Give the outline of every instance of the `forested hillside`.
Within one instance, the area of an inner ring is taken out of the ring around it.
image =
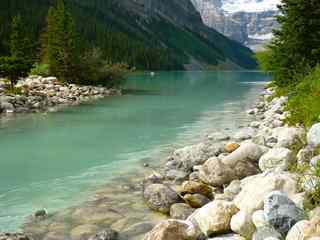
[[[231,67],[254,68],[256,63],[251,57],[251,51],[239,44],[226,38],[215,31],[204,26],[199,15],[189,0],[177,1],[141,0],[137,1],[129,0],[118,1],[112,0],[66,0],[67,4],[76,21],[76,26],[81,39],[81,44],[83,48],[95,46],[101,48],[104,55],[111,63],[118,62],[124,62],[139,69],[157,70],[162,69],[183,69],[191,62],[204,68],[222,65]],[[55,0],[2,0],[0,4],[0,53],[5,55],[8,51],[8,39],[11,20],[15,15],[20,14],[23,18],[33,43],[34,53],[40,46],[39,37],[46,23],[45,19],[49,6],[54,4]]]

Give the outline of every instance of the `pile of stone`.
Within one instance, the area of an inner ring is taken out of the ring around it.
[[[287,126],[285,120],[289,113],[285,111],[286,97],[275,98],[269,101],[274,92],[273,89],[267,89],[262,95],[261,100],[247,113],[255,118],[248,126],[232,136],[216,133],[208,136],[208,141],[173,151],[162,173],[155,173],[144,180],[144,199],[150,208],[159,212],[170,215],[171,219],[159,223],[145,236],[144,240],[197,240],[201,239],[228,240],[243,240],[247,239],[260,240],[308,240],[320,240],[320,208],[314,210],[310,213],[304,209],[304,202],[307,195],[314,190],[315,182],[319,183],[320,179],[310,176],[301,183],[301,179],[298,174],[289,170],[292,166],[308,164],[312,167],[320,160],[320,156],[315,156],[315,149],[320,147],[320,123],[315,125],[307,132],[304,128]]]
[[[115,89],[108,89],[103,87],[89,86],[81,86],[74,84],[67,84],[61,83],[54,77],[49,77],[32,76],[19,81],[16,87],[20,94],[7,94],[5,90],[5,83],[0,84],[0,113],[18,113],[37,112],[54,110],[56,106],[76,105],[86,101],[94,100],[108,96],[116,95],[120,95],[122,91]]]

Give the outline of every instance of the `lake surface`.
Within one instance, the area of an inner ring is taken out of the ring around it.
[[[250,107],[265,82],[271,78],[259,72],[161,72],[152,77],[148,74],[138,74],[130,77],[125,85],[126,90],[124,96],[109,97],[99,101],[87,103],[80,106],[66,108],[56,113],[26,115],[11,119],[3,118],[0,123],[0,231],[18,231],[27,217],[37,210],[45,208],[51,212],[77,204],[85,200],[98,186],[106,183],[114,177],[126,177],[129,172],[136,171],[145,163],[155,164],[164,158],[175,147],[196,142],[202,137],[214,130],[231,130],[248,121],[244,111]]]

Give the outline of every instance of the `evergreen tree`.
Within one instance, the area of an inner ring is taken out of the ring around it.
[[[13,90],[19,78],[24,77],[26,77],[30,70],[31,66],[31,65],[29,61],[25,61],[23,58],[19,58],[14,56],[11,56],[7,57],[0,57],[0,76],[2,76],[6,78],[10,81],[11,87]]]
[[[71,15],[66,8],[64,0],[58,0],[56,7],[50,7],[47,18],[47,27],[43,43],[43,51],[45,54],[45,60],[49,65],[51,74],[53,74],[58,77],[61,81],[72,82],[77,81],[77,68],[79,61],[79,55],[77,35],[75,28],[75,24],[73,19]]]
[[[320,62],[320,0],[282,0],[282,5],[280,6],[281,14],[278,18],[278,20],[281,25],[281,29],[275,32],[275,38],[269,47],[271,51],[271,56],[269,59],[272,69],[275,73],[275,82],[280,86],[293,85],[297,84],[295,75],[300,74],[304,74],[306,70],[315,66]]]
[[[13,18],[11,25],[10,42],[10,52],[11,56],[18,58],[25,59],[29,61],[31,61],[32,56],[31,55],[31,48],[32,48],[30,40],[27,35],[23,21],[20,15],[18,15]]]

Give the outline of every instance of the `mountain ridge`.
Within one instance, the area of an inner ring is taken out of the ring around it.
[[[176,68],[190,68],[190,64],[202,69],[213,68],[230,63],[229,68],[256,68],[256,63],[252,56],[252,52],[248,49],[240,44],[227,38],[216,31],[204,25],[200,15],[196,10],[190,0],[125,0],[121,1],[107,0],[66,0],[72,11],[77,23],[81,23],[79,27],[81,34],[95,44],[99,45],[96,34],[97,36],[106,29],[125,34],[130,39],[141,42],[146,46],[160,48],[168,52],[168,60]],[[0,22],[6,17],[8,18],[20,12],[24,15],[28,16],[38,10],[38,5],[42,6],[42,14],[38,13],[33,18],[30,24],[35,25],[38,31],[42,26],[38,23],[44,20],[44,10],[54,3],[52,0],[29,0],[29,8],[20,0],[6,0],[7,6],[2,1],[2,9],[7,9],[6,13],[0,12]],[[195,62],[198,64],[191,64]]]
[[[278,6],[281,2],[278,0],[192,0],[192,2],[201,15],[204,23],[208,26],[218,31],[226,36],[247,46],[254,50],[259,50],[263,49],[264,45],[270,41],[273,36],[272,30],[280,27],[276,20],[276,17],[279,13]]]

